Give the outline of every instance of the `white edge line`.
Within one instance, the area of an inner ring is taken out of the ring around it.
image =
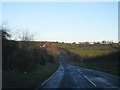
[[[58,69],[56,72],[45,81],[40,85],[43,86],[46,82],[52,78],[55,73],[57,73]]]
[[[46,82],[52,78],[55,73],[57,73],[58,69],[56,72],[45,81],[40,85],[43,86]]]
[[[57,71],[45,81],[41,84],[41,86],[34,90],[37,90],[42,86],[49,80],[53,77],[54,74],[58,72],[58,68]]]
[[[42,87],[48,80],[50,80],[57,71],[53,74],[53,75],[49,77],[46,81],[41,84]]]
[[[84,75],[85,78],[96,87],[96,85]]]

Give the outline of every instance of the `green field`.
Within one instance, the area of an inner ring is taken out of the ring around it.
[[[48,64],[41,66],[43,65],[38,66],[39,70],[34,72],[25,74],[23,73],[16,73],[8,71],[3,71],[2,74],[3,78],[2,76],[3,83],[2,81],[3,88],[33,88],[37,87],[37,85],[41,83],[46,79],[53,74],[53,71],[54,73],[57,68],[57,65],[56,64],[46,63]]]
[[[80,46],[72,44],[61,43],[57,43],[57,46],[63,48],[64,48],[70,51],[71,52],[72,52],[81,56],[82,57],[87,57],[96,56],[108,54],[112,52],[118,51],[116,50],[118,49],[111,47],[113,46],[107,45],[101,45],[97,46],[93,45],[89,46]]]
[[[79,46],[74,44],[58,43],[57,42],[57,46],[60,48],[61,52],[63,52],[67,57],[69,61],[67,61],[71,64],[77,65],[81,67],[89,68],[90,69],[99,70],[105,72],[114,74],[119,75],[120,75],[119,68],[120,70],[119,65],[120,65],[118,59],[119,61],[118,56],[120,53],[119,51],[118,53],[118,48],[114,47],[116,46],[108,45],[101,45],[95,46],[97,45],[83,46]]]

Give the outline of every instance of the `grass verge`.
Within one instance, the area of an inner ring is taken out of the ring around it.
[[[118,75],[120,75],[120,71],[119,73],[120,67],[119,68],[120,65],[118,57],[120,53],[120,52],[114,52],[106,55],[98,56],[90,58],[87,58],[79,57],[79,59],[77,61],[77,63],[74,59],[76,56],[76,55],[69,54],[64,50],[61,51],[67,56],[67,57],[69,61],[67,61],[71,64],[86,68],[97,70],[113,74]],[[80,58],[82,58],[82,61],[80,61],[81,59]],[[71,53],[70,50],[69,53]],[[78,56],[77,54],[77,59],[78,57]],[[72,58],[73,56],[74,58]],[[79,60],[79,63],[78,61]]]
[[[42,66],[43,65],[38,66],[39,69],[40,70],[32,73],[23,74],[25,73],[18,73],[7,71],[3,71],[2,75],[3,77],[2,81],[3,80],[2,84],[3,86],[1,87],[6,88],[36,88],[38,84],[42,83],[43,81],[53,74],[54,71],[55,73],[55,69],[56,71],[58,65],[57,64],[47,63],[46,65]]]

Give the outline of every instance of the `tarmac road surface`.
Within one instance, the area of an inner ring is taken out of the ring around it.
[[[39,86],[36,90],[38,90],[42,88],[116,88],[117,90],[120,89],[120,77],[118,76],[106,73],[94,70],[83,68],[69,64],[67,63],[67,59],[65,55],[62,53],[60,53],[60,64],[58,70],[50,77]]]

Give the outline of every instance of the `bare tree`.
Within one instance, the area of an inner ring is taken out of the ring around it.
[[[31,46],[31,40],[33,40],[33,35],[31,34],[27,31],[24,32],[20,35],[19,36],[21,43],[20,44],[20,48],[29,49]]]
[[[23,41],[29,41],[33,40],[33,35],[31,34],[27,31],[26,31],[22,33],[23,34],[19,36],[20,40]]]
[[[0,26],[0,30],[2,33],[1,32],[2,36],[2,39],[10,39],[11,35],[10,36],[9,29],[6,27]]]

